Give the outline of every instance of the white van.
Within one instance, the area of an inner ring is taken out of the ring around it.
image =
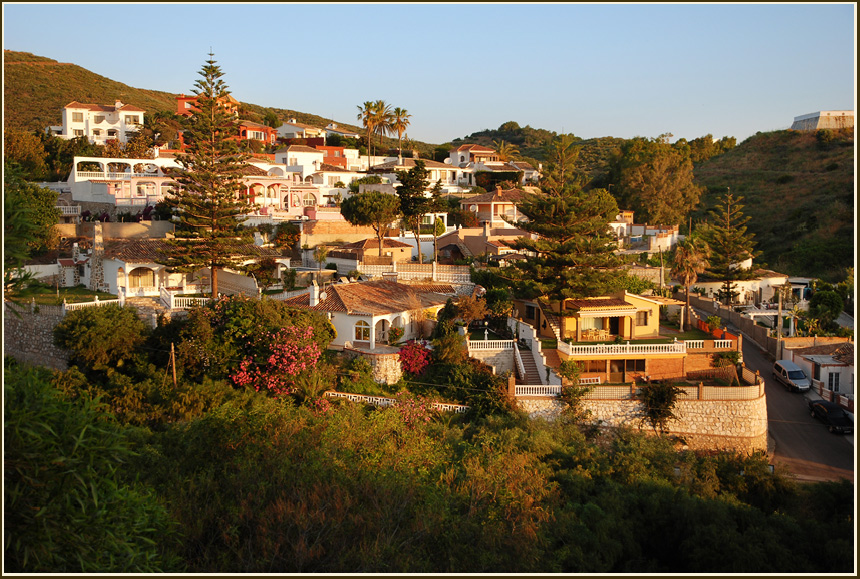
[[[782,383],[788,389],[803,392],[808,391],[811,386],[811,382],[802,369],[796,363],[786,360],[780,360],[775,362],[772,375],[774,379]]]

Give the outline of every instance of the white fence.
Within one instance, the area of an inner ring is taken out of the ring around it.
[[[421,264],[396,262],[391,265],[373,265],[359,264],[357,269],[362,273],[369,276],[377,276],[386,273],[396,272],[399,279],[410,280],[431,279],[438,282],[455,283],[471,283],[470,269],[466,266],[447,266],[434,263],[428,264]]]
[[[515,385],[515,392],[516,396],[541,396],[556,397],[560,395],[562,386],[557,385]]]
[[[290,291],[286,291],[278,294],[274,294],[264,295],[265,298],[274,300],[279,301],[283,301],[305,294],[307,294],[309,290],[307,288],[298,290]]]
[[[323,396],[334,398],[342,398],[354,402],[360,402],[382,407],[389,407],[397,404],[397,400],[393,398],[346,393],[334,391],[326,391]],[[458,413],[465,413],[471,407],[455,404],[434,402],[429,404],[432,409],[440,411],[448,411]]]
[[[521,379],[525,379],[526,375],[523,361],[518,347],[514,343],[514,349],[515,359],[517,367],[518,372]]]
[[[665,344],[623,344],[573,345],[559,340],[558,345],[558,350],[569,356],[617,355],[666,354],[685,354],[687,349],[685,342],[677,342]]]
[[[124,300],[119,299],[105,300],[99,300],[97,296],[93,302],[67,303],[64,299],[62,307],[64,312],[73,311],[83,309],[90,307],[95,307],[113,304],[121,306],[124,304]]]
[[[509,350],[514,348],[515,340],[469,340],[467,343],[469,350]]]

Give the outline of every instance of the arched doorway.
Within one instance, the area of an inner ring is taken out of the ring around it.
[[[384,342],[388,340],[388,331],[390,324],[387,320],[383,319],[378,321],[375,325],[375,342]]]

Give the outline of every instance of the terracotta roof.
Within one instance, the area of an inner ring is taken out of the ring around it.
[[[253,128],[257,128],[272,129],[267,125],[247,120],[240,120],[239,123],[240,126],[245,126]]]
[[[304,307],[318,311],[347,313],[353,315],[374,315],[400,313],[412,309],[416,300],[420,303],[423,308],[444,304],[450,296],[440,293],[444,288],[450,289],[453,295],[453,287],[449,285],[433,285],[431,290],[424,290],[422,286],[414,286],[386,281],[373,281],[360,283],[339,284],[326,287],[327,298],[311,308],[308,293],[283,302],[295,307]]]
[[[522,200],[526,192],[520,189],[515,188],[504,190],[496,190],[470,198],[461,200],[460,204],[463,206],[478,203],[516,203]]]
[[[587,310],[612,309],[628,309],[635,310],[636,307],[622,299],[614,298],[586,298],[584,299],[572,299],[565,302],[566,309]]]
[[[305,145],[291,145],[275,152],[277,153],[290,152],[308,152],[313,153],[324,154],[324,151],[319,150]]]
[[[854,347],[853,343],[846,343],[841,346],[833,355],[834,360],[849,365],[854,365]]]
[[[162,239],[106,239],[105,243],[104,258],[115,259],[131,263],[149,263],[164,260],[170,247],[169,241]],[[232,248],[233,254],[257,258],[262,257],[280,257],[280,251],[259,247],[251,243],[236,243]]]
[[[252,164],[244,163],[242,167],[242,176],[269,176],[268,172]]]
[[[334,172],[349,173],[353,173],[356,171],[349,170],[338,166],[325,163],[321,163],[319,169],[317,173],[324,172]]]
[[[378,249],[379,246],[378,239],[372,238],[366,239],[341,246],[339,249],[367,249],[371,248]],[[383,248],[411,248],[411,245],[395,240],[383,238]]]
[[[514,162],[510,162],[510,165],[512,165],[518,169],[521,170],[536,170],[531,164],[526,162],[520,161],[516,161]]]
[[[373,166],[367,171],[382,171],[393,170],[401,167],[408,169],[415,166],[415,159],[411,158],[404,158],[399,162],[395,160]],[[423,159],[418,159],[424,162],[426,168],[430,169],[431,168],[454,169],[453,165],[438,162],[433,160]]]
[[[846,342],[838,342],[832,343],[793,349],[792,350],[795,354],[803,356],[822,355],[826,356],[828,355],[833,356],[842,355],[840,354],[847,346],[850,348],[853,360],[853,345]]]
[[[493,153],[497,152],[494,149],[479,145],[475,144],[466,144],[460,146],[452,151],[465,151],[488,152]]]

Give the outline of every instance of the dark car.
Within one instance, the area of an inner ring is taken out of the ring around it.
[[[836,433],[849,434],[853,433],[853,422],[846,412],[837,404],[823,400],[810,400],[808,404],[811,412],[811,415],[821,420],[827,425],[831,433]]]

